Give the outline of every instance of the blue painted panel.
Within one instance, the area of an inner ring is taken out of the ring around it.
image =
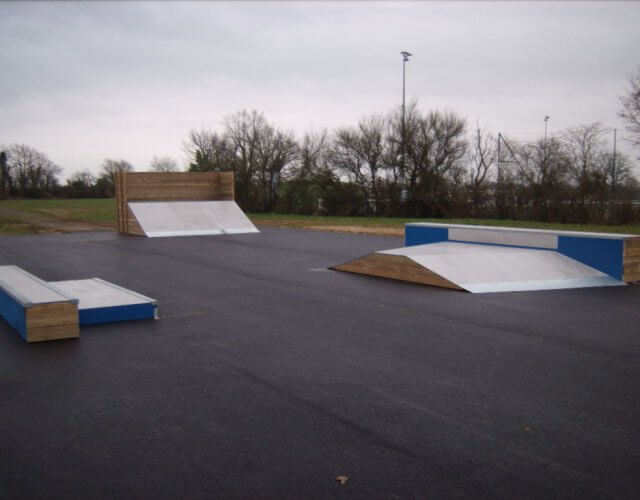
[[[24,340],[27,340],[26,331],[26,315],[24,307],[4,291],[0,289],[0,314],[6,321],[10,325],[17,331]]]
[[[79,324],[84,325],[108,323],[133,320],[150,319],[155,318],[155,311],[157,306],[154,304],[134,304],[136,305],[117,306],[79,310]]]
[[[558,251],[563,254],[609,275],[617,279],[622,280],[623,276],[623,240],[619,239],[590,238],[566,236],[558,236]]]
[[[448,239],[448,228],[433,227],[425,226],[419,226],[405,225],[405,246],[410,246],[447,241]]]

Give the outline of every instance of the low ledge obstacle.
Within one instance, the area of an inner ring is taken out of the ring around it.
[[[333,268],[337,270],[468,291],[475,293],[609,286],[623,285],[640,279],[640,237],[632,235],[504,228],[426,223],[412,223],[405,226],[405,247],[377,252]]]
[[[234,201],[234,179],[233,172],[118,172],[116,176],[116,191],[118,232],[122,234],[157,237],[209,235],[248,233],[259,232]]]
[[[15,266],[0,266],[0,313],[4,318],[20,335],[26,342],[35,342],[79,337],[78,300],[65,295],[54,287],[25,271]]]
[[[78,316],[80,325],[88,325],[157,318],[157,302],[153,299],[98,278],[53,282],[48,283],[67,295],[78,298]]]
[[[81,280],[46,282],[15,266],[0,266],[0,315],[28,342],[46,341],[79,337],[79,326],[86,325],[145,319],[157,319],[157,302],[153,299],[97,278]]]
[[[405,246],[411,246],[446,241],[506,246],[535,249],[552,250],[600,271],[616,279],[629,283],[640,280],[640,236],[625,234],[511,228],[465,225],[452,225],[433,223],[410,223],[405,225]]]

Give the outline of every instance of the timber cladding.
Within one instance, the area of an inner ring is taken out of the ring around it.
[[[191,201],[234,200],[234,177],[233,172],[117,172],[115,185],[116,191],[118,232],[125,234],[145,235],[128,206],[128,202],[143,201]]]
[[[623,280],[628,283],[640,281],[640,237],[625,239],[624,245],[623,264],[624,275]]]
[[[422,266],[405,256],[377,253],[373,253],[366,256],[344,264],[333,267],[334,270],[387,278],[416,283],[460,290],[464,289]]]

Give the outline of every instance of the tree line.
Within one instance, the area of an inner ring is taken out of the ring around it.
[[[566,222],[633,223],[640,220],[640,212],[632,201],[640,198],[640,185],[633,174],[631,158],[619,152],[613,153],[605,140],[607,131],[598,123],[571,127],[547,139],[542,138],[526,143],[491,134],[477,125],[470,130],[464,118],[451,111],[421,111],[415,103],[403,111],[365,116],[354,126],[308,133],[299,140],[291,133],[279,129],[257,111],[241,111],[224,118],[220,131],[192,130],[183,145],[190,159],[189,171],[234,171],[236,180],[236,199],[243,209],[250,211],[310,214],[433,217],[494,217]]]
[[[413,102],[406,109],[364,116],[356,125],[305,133],[301,138],[274,125],[261,112],[243,110],[225,117],[217,130],[192,130],[183,143],[190,171],[234,171],[236,199],[244,211],[310,214],[424,217],[482,217],[589,223],[640,223],[640,185],[633,173],[632,159],[618,151],[613,151],[607,140],[607,131],[599,122],[571,127],[558,133],[526,142],[518,141],[502,134],[495,135],[476,124],[471,128],[464,118],[452,111],[423,111]],[[74,197],[113,196],[115,172],[134,170],[126,160],[105,159],[97,176],[87,170],[74,173],[63,186],[57,183],[61,169],[44,154],[24,145],[12,145],[0,154],[1,195],[28,196],[52,195]],[[630,80],[630,92],[620,98],[621,108],[619,115],[636,144],[640,144],[640,72]],[[150,169],[161,171],[177,170],[177,161],[167,157],[153,159]]]

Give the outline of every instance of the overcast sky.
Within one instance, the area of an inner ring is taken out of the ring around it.
[[[544,133],[543,116],[550,115],[549,132],[556,132],[568,126],[596,122],[619,129],[619,137],[624,138],[623,124],[617,119],[618,95],[625,91],[626,80],[640,65],[640,2],[497,3],[275,2],[183,2],[112,2],[0,2],[0,145],[18,142],[39,148],[65,169],[64,177],[84,167],[97,172],[104,157],[129,160],[137,170],[146,169],[153,156],[169,155],[185,165],[181,144],[191,128],[219,128],[222,117],[244,108],[261,110],[276,126],[302,134],[305,130],[353,124],[364,114],[389,111],[401,103],[402,69],[401,49],[415,54],[407,66],[407,98],[418,99],[421,109],[452,109],[470,120],[519,139],[532,139]]]

